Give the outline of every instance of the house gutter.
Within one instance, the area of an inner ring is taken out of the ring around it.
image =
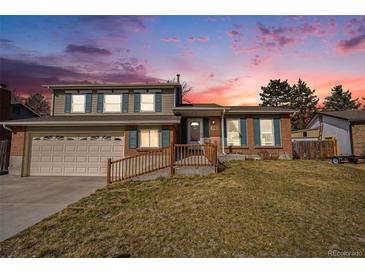
[[[222,135],[221,140],[222,153],[223,155],[227,154],[225,152],[224,142],[225,144],[224,139],[224,118],[225,110],[226,110],[224,107],[222,112],[221,119],[221,137]]]
[[[2,124],[3,128],[8,131],[12,132],[14,131],[10,128],[5,125],[7,124]]]

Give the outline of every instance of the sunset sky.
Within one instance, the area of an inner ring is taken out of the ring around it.
[[[44,84],[67,83],[94,83],[152,82],[173,79],[176,73],[180,73],[182,80],[194,88],[189,100],[196,102],[211,102],[229,105],[255,105],[260,103],[259,97],[260,87],[267,84],[270,79],[288,79],[292,85],[301,77],[316,93],[321,99],[330,94],[330,88],[337,84],[341,84],[352,92],[354,97],[365,97],[365,16],[175,16],[0,16],[0,81],[19,94],[24,95],[39,91],[46,92],[40,86]]]

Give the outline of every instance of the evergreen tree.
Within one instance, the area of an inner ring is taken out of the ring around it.
[[[50,113],[50,107],[48,102],[42,94],[38,93],[30,95],[27,99],[26,98],[25,104],[41,115],[49,115]]]
[[[358,100],[360,98],[352,99],[352,94],[349,90],[345,91],[343,91],[342,85],[337,85],[331,89],[332,93],[331,96],[326,97],[324,101],[324,110],[329,111],[339,111],[357,109],[361,106],[361,104]]]
[[[315,90],[310,89],[304,81],[299,78],[298,83],[293,86],[291,90],[290,97],[290,108],[296,110],[297,112],[293,114],[291,119],[292,123],[292,129],[295,130],[304,129],[308,123],[314,116],[317,112],[318,109],[317,106],[319,100],[315,94]]]
[[[262,106],[284,107],[289,107],[290,103],[289,96],[290,98],[291,87],[288,83],[287,80],[283,81],[279,80],[281,79],[277,79],[275,80],[270,80],[269,84],[265,87],[261,87],[262,92],[260,94],[260,98],[262,102]]]

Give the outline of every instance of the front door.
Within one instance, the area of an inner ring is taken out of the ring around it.
[[[203,127],[202,122],[203,122],[201,118],[192,118],[188,119],[188,125],[187,123],[188,129],[188,143],[191,144],[195,144],[202,143],[203,133]]]

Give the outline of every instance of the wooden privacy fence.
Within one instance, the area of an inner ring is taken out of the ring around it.
[[[194,144],[171,144],[169,147],[141,153],[136,155],[113,161],[108,158],[107,178],[107,182],[110,183],[129,180],[135,177],[166,168],[170,168],[170,175],[173,175],[175,167],[211,166],[215,168],[215,173],[217,170],[217,166],[218,162],[217,157],[217,146],[213,144],[196,145]]]
[[[9,141],[7,140],[4,140],[0,141],[0,171],[7,171],[8,167],[8,151]]]
[[[337,144],[335,140],[326,140],[324,141],[293,141],[293,152],[294,158],[305,160],[326,159],[337,155]]]

